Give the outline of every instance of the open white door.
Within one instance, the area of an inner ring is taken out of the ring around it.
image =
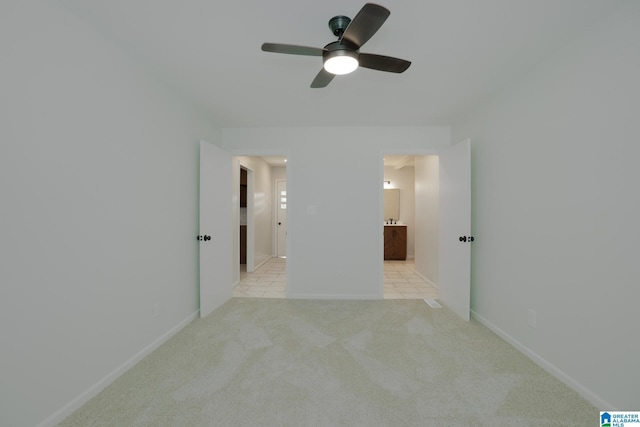
[[[471,209],[470,140],[466,139],[439,154],[440,204],[439,293],[442,303],[464,319],[469,321],[470,309],[470,265]]]
[[[200,233],[198,237],[200,248],[200,316],[205,317],[222,304],[232,297],[232,249],[233,245],[232,236],[232,168],[231,155],[225,151],[206,141],[201,141],[200,146]]]

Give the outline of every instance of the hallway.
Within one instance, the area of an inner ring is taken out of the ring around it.
[[[286,258],[272,258],[252,273],[245,272],[246,265],[241,265],[240,281],[233,289],[233,297],[286,298]],[[426,282],[415,272],[413,259],[405,261],[384,261],[384,299],[423,299],[432,298],[437,299],[439,296],[438,289]]]
[[[233,297],[250,297],[273,298],[285,298],[286,280],[286,258],[272,258],[251,273],[246,273],[246,264],[240,264],[240,281],[233,289]]]

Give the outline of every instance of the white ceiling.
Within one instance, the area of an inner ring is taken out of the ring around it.
[[[396,169],[400,169],[407,166],[414,166],[415,160],[414,156],[410,155],[390,155],[388,154],[384,156],[384,165],[387,166],[393,167]],[[279,167],[286,167],[286,157],[282,156],[260,156],[265,162],[272,166]]]
[[[392,167],[396,169],[401,169],[407,166],[414,166],[415,161],[414,156],[410,155],[392,155],[386,154],[384,157],[384,166]]]
[[[286,163],[287,161],[286,157],[282,156],[261,156],[262,159],[267,163],[272,166],[279,167],[286,167]]]
[[[245,1],[197,0],[57,0],[97,31],[114,42],[211,114],[212,120],[222,127],[271,126],[406,126],[449,125],[474,105],[532,68],[535,64],[608,13],[616,2],[605,0],[379,0],[391,13],[390,18],[360,51],[399,57],[413,62],[403,75],[360,69],[347,76],[337,76],[326,89],[310,89],[309,85],[321,67],[321,58],[265,53],[259,48],[264,41],[322,47],[335,39],[326,25],[331,17],[342,14],[353,18],[365,2],[361,0],[249,0]]]

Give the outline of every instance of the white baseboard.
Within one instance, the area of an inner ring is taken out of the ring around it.
[[[200,311],[197,310],[144,348],[140,351],[97,382],[60,409],[40,423],[39,422],[38,427],[53,427],[61,422],[113,382],[119,377],[167,341],[173,336],[198,317]]]
[[[439,289],[438,285],[433,282],[429,279],[424,276],[419,272],[415,270],[412,271],[417,275],[424,281],[428,284],[436,289]]]
[[[472,310],[471,311],[472,317],[518,350],[547,372],[575,391],[597,408],[600,410],[618,410],[614,406],[600,397],[595,393],[568,375],[560,369],[530,349],[488,320]]]
[[[254,267],[254,271],[256,270],[273,258],[267,257],[257,265]]]

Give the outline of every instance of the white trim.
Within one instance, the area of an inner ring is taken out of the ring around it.
[[[418,276],[424,281],[428,284],[436,289],[439,289],[437,284],[436,284],[429,279],[424,276],[420,273],[414,269],[413,272],[414,273]]]
[[[233,214],[231,251],[232,253],[232,289],[240,280],[240,252],[239,248],[240,242],[240,201],[240,172],[242,167],[240,159],[234,156],[231,157],[232,169],[232,199],[231,208]],[[235,246],[236,242],[238,246],[237,251]]]
[[[379,190],[378,197],[378,220],[377,218],[378,226],[378,253],[377,257],[378,261],[377,265],[378,271],[378,291],[381,299],[384,299],[384,262],[385,264],[384,254],[384,187],[383,183],[384,179],[384,156],[386,152],[386,149],[381,149],[379,155],[379,163],[378,172],[379,170],[378,183]]]
[[[160,336],[129,359],[108,374],[50,416],[37,425],[37,427],[52,427],[57,425],[121,376],[127,371],[171,338],[199,316],[199,310],[197,310],[172,328]]]
[[[268,257],[261,261],[255,268],[255,270],[259,269],[259,268],[270,260],[276,257]]]
[[[238,160],[239,174],[243,168],[247,173],[247,186],[246,225],[247,229],[246,234],[246,269],[247,273],[251,273],[255,271],[256,268],[254,264],[255,254],[255,211],[254,202],[255,192],[254,171],[240,160]],[[239,252],[238,255],[238,272],[240,268]],[[238,211],[242,208],[238,207]],[[238,235],[239,233],[239,226],[238,228]],[[238,196],[238,201],[240,197]]]
[[[254,170],[247,167],[247,246],[247,255],[246,260],[247,272],[254,272],[256,268],[255,265],[255,240],[256,242],[255,233],[255,177]]]
[[[608,410],[618,410],[615,406],[600,397],[592,391],[554,365],[514,338],[484,317],[471,310],[471,316],[479,322],[518,350],[547,372],[579,394],[597,408],[604,408]]]

